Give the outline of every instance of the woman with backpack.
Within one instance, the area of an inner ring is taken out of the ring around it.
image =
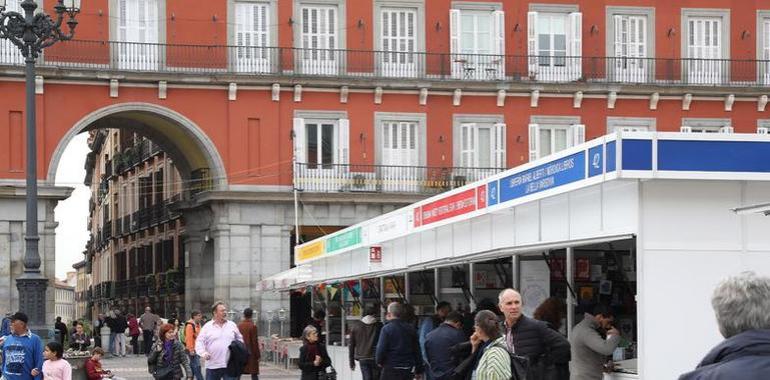
[[[506,346],[505,338],[501,336],[499,329],[499,322],[497,316],[490,311],[482,310],[476,315],[474,324],[475,332],[471,337],[472,351],[474,353],[478,350],[483,350],[478,364],[473,373],[472,378],[476,380],[507,380],[511,378],[511,359]]]
[[[185,374],[188,379],[192,379],[193,375],[184,345],[179,340],[174,325],[166,323],[161,326],[159,332],[159,338],[153,346],[150,354],[148,358],[148,368],[154,379],[159,380],[181,380]]]

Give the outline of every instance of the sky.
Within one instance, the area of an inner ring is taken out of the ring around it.
[[[84,258],[83,252],[89,237],[87,226],[88,210],[88,202],[90,198],[89,189],[83,183],[85,175],[84,163],[89,150],[87,143],[88,133],[81,133],[74,138],[66,148],[59,163],[56,174],[55,185],[75,188],[70,198],[58,204],[55,210],[55,220],[59,223],[56,229],[56,277],[63,280],[66,276],[66,272],[73,271],[72,265]]]

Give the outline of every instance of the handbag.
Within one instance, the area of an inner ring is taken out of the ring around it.
[[[173,380],[174,374],[174,367],[172,366],[165,366],[163,367],[156,367],[152,374],[154,379],[159,380]]]
[[[511,380],[527,380],[530,367],[529,362],[529,358],[525,356],[510,354],[511,366]]]
[[[333,366],[330,365],[323,370],[318,372],[318,376],[317,379],[320,380],[335,380],[337,379],[337,375],[336,371]]]

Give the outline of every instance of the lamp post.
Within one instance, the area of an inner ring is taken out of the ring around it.
[[[40,273],[41,260],[38,249],[39,238],[38,229],[37,168],[35,84],[35,62],[42,50],[60,41],[72,39],[77,22],[74,18],[80,10],[80,0],[59,0],[55,6],[56,20],[42,12],[34,13],[38,6],[34,0],[23,0],[20,4],[24,14],[13,11],[6,11],[7,0],[0,0],[0,38],[7,39],[19,48],[25,60],[26,124],[26,227],[24,264],[24,273],[18,278],[16,283],[19,294],[19,309],[29,315],[31,328],[36,331],[45,328],[45,295],[48,279]],[[65,16],[69,16],[66,22],[69,31],[66,35],[61,29]]]

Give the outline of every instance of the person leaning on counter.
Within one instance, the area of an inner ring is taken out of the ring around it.
[[[569,340],[571,345],[570,380],[593,380],[602,379],[603,366],[607,360],[607,356],[611,355],[620,342],[621,338],[619,331],[612,326],[614,315],[611,309],[607,305],[599,304],[594,307],[593,314],[586,313],[583,320],[574,327]],[[606,339],[602,337],[602,332],[606,332]]]

